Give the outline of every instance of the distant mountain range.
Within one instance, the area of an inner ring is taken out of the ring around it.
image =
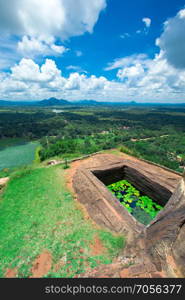
[[[49,98],[51,99],[47,99],[39,101],[8,101],[0,100],[0,106],[59,106],[72,105],[74,104],[70,102],[62,99],[61,100],[54,98]]]
[[[112,105],[118,105],[118,103],[111,102],[113,103],[107,102],[100,102],[93,100],[89,100],[71,101],[64,100],[62,99],[51,98],[47,99],[39,101],[8,101],[0,100],[0,106],[38,106],[42,107],[59,106],[73,106],[71,105],[80,106],[93,106]],[[119,105],[122,105],[120,102]],[[123,104],[125,104],[124,102]]]
[[[52,98],[47,99],[38,101],[12,101],[0,100],[0,107],[13,106],[34,106],[41,107],[68,106],[117,106],[181,106],[185,107],[185,103],[176,103],[172,104],[166,103],[139,103],[134,101],[128,102],[100,102],[93,100],[85,100],[73,101],[69,101],[62,99]]]

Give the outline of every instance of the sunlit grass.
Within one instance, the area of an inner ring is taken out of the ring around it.
[[[39,168],[17,173],[10,182],[1,200],[0,207],[0,276],[4,277],[7,268],[17,268],[18,272],[18,277],[29,277],[31,274],[31,268],[36,257],[46,250],[50,252],[52,256],[52,268],[49,273],[44,276],[53,277],[73,277],[77,274],[85,272],[87,266],[91,267],[95,267],[101,264],[111,263],[113,258],[117,256],[120,250],[124,245],[124,238],[119,236],[115,236],[111,233],[97,228],[90,221],[85,219],[77,204],[73,199],[71,195],[66,189],[64,176],[65,172],[61,166],[47,168]],[[97,234],[107,251],[97,256],[91,254],[91,244]],[[63,266],[56,271],[55,266],[61,259],[65,262]]]

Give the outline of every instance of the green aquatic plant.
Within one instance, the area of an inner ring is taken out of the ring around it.
[[[115,183],[109,184],[108,188],[117,198],[120,202],[122,206],[123,206],[140,222],[146,225],[151,222],[152,219],[155,218],[158,213],[163,207],[158,204],[152,200],[152,199],[145,195],[142,195],[140,191],[138,190],[131,184],[126,180],[122,180],[120,181]],[[142,214],[143,212],[143,216],[142,218]]]

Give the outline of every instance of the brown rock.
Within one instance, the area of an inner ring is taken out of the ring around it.
[[[172,171],[166,169],[140,160],[126,155],[122,157],[106,154],[93,156],[77,167],[76,171],[73,175],[73,185],[77,198],[84,206],[93,220],[101,226],[122,234],[127,237],[127,245],[126,250],[128,255],[132,256],[135,255],[139,264],[128,269],[123,270],[119,276],[144,276],[148,273],[148,276],[163,276],[162,270],[169,271],[167,259],[169,256],[173,257],[177,269],[177,273],[185,277],[185,183],[181,176]],[[110,192],[107,188],[106,185],[123,179],[128,179],[135,187],[150,197],[155,201],[165,207],[147,227],[141,224],[128,212]],[[144,258],[148,257],[146,265]]]

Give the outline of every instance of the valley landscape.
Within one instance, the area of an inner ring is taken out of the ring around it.
[[[71,178],[71,162],[80,159],[99,153],[119,156],[122,155],[148,161],[175,172],[179,175],[183,173],[185,165],[185,156],[184,152],[185,140],[185,106],[158,104],[160,105],[129,103],[120,105],[92,103],[74,104],[69,102],[64,105],[58,100],[49,99],[44,105],[31,105],[1,106],[0,119],[1,150],[0,155],[0,178],[9,178],[8,187],[3,188],[1,194],[1,211],[0,224],[3,229],[1,237],[1,255],[2,259],[0,270],[2,276],[30,277],[35,276],[73,277],[94,268],[100,264],[111,264],[122,251],[127,237],[124,235],[103,231],[91,223],[84,210],[75,201],[68,186],[68,182]],[[138,207],[133,216],[147,226],[156,215],[157,211],[149,204],[152,200],[142,193],[140,203],[144,210]],[[132,214],[132,198],[141,195],[128,181],[124,181],[131,189],[121,201],[126,209]],[[124,188],[118,187],[115,196],[119,198]],[[50,162],[59,163],[59,166],[49,166]],[[158,210],[164,208],[154,202]],[[88,241],[85,233],[88,229]],[[48,260],[48,267],[43,266]],[[98,249],[90,250],[97,245]],[[50,226],[45,227],[49,220]],[[147,203],[145,209],[142,203]],[[65,211],[69,209],[69,216]],[[84,228],[77,228],[83,224]],[[34,269],[38,261],[38,268]],[[87,248],[84,243],[90,244]],[[52,233],[56,236],[53,240]],[[112,189],[117,185],[113,184]],[[91,243],[94,237],[95,241]]]
[[[39,293],[64,295],[63,288],[72,279],[78,279],[84,289],[87,283],[91,285],[93,281],[83,282],[83,278],[96,279],[112,279],[104,290],[102,285],[97,289],[98,280],[94,282],[95,294],[107,294],[168,295],[176,296],[183,293],[183,284],[179,284],[185,277],[185,58],[185,1],[137,0],[126,1],[118,0],[46,0],[42,1],[28,0],[0,1],[0,278],[7,282],[12,282],[10,278],[25,279],[24,286],[38,282],[31,279],[46,279],[38,288],[26,288],[30,295],[38,291],[33,297],[41,299]],[[148,284],[138,285],[125,279],[149,279]],[[52,282],[63,285],[53,292],[49,286],[53,279],[60,279]],[[166,279],[174,279],[171,286]],[[15,290],[19,288],[19,279],[16,284]],[[75,295],[82,295],[79,290]],[[71,281],[71,289],[75,281]]]
[[[18,148],[12,148],[12,146],[19,147],[26,147],[25,152],[29,157],[29,151],[32,156],[27,164],[31,163],[34,159],[33,154],[37,147],[38,160],[42,161],[55,158],[66,159],[70,159],[109,149],[118,148],[122,151],[134,156],[154,162],[170,168],[175,171],[183,173],[185,162],[185,156],[184,152],[185,142],[184,131],[185,133],[185,105],[146,104],[128,103],[120,105],[108,104],[94,101],[94,103],[84,102],[80,104],[68,102],[63,106],[63,101],[56,99],[48,99],[46,104],[41,103],[34,106],[34,103],[25,105],[18,104],[11,106],[1,107],[0,114],[0,121],[1,153],[3,164],[0,171],[3,177],[3,172],[9,172],[9,166],[8,155],[10,155],[9,161],[12,155],[1,150],[10,151],[15,154]],[[13,156],[14,163],[11,167],[18,165],[18,161]],[[22,165],[24,165],[24,160],[22,155]],[[6,162],[3,155],[7,156]],[[24,152],[24,148],[19,149]]]

